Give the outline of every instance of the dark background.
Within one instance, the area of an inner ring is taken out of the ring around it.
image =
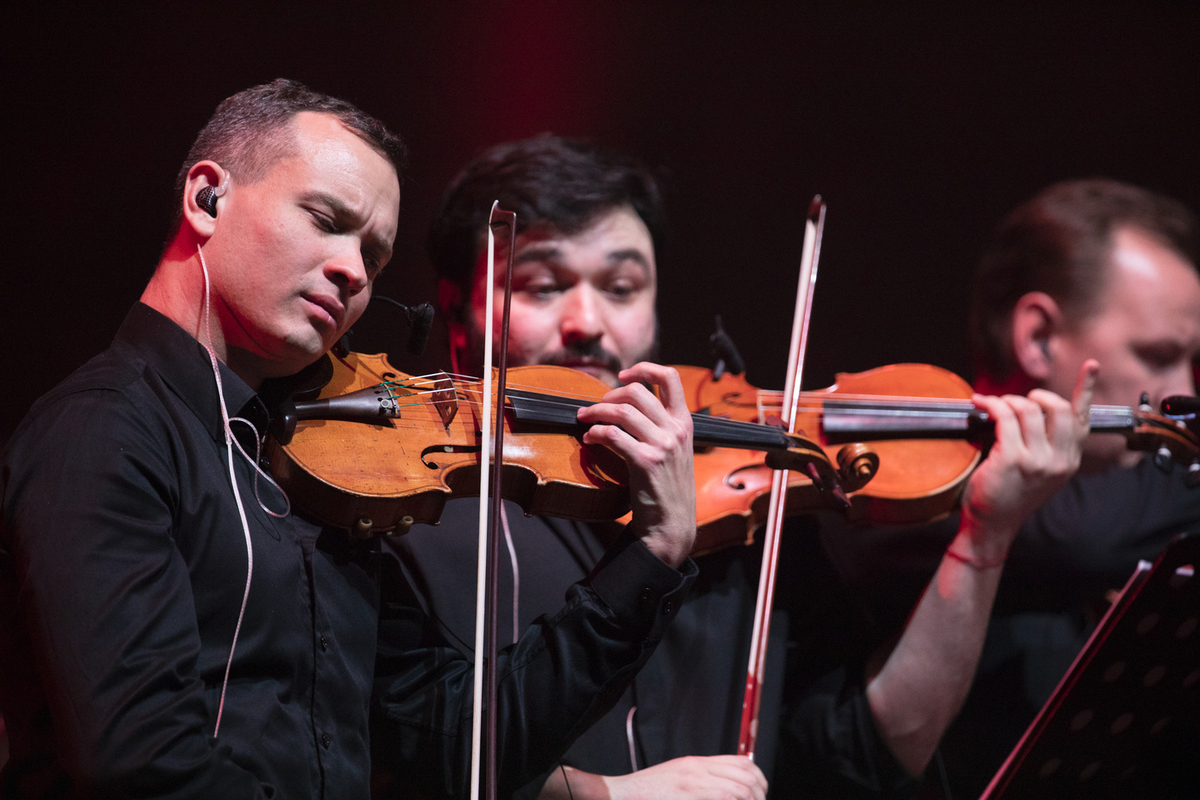
[[[1006,211],[1057,179],[1105,175],[1141,184],[1200,208],[1200,7],[1195,3],[1062,4],[804,3],[530,2],[302,5],[193,3],[178,7],[57,4],[3,11],[3,156],[0,303],[4,345],[1,444],[32,400],[106,345],[153,269],[165,231],[172,180],[193,137],[222,97],[283,75],[353,101],[399,130],[411,148],[396,255],[376,291],[410,303],[433,299],[433,282],[423,250],[424,231],[443,188],[464,161],[489,144],[548,131],[587,137],[641,157],[668,173],[672,241],[660,260],[663,360],[708,364],[707,339],[716,312],[745,354],[752,383],[774,389],[782,385],[805,209],[816,192],[829,202],[805,386],[824,387],[835,374],[900,361],[929,361],[968,376],[964,303],[980,242]],[[397,367],[411,373],[445,365],[444,329],[438,327],[426,358],[406,357],[394,312],[376,303],[357,331],[356,350],[395,349]]]

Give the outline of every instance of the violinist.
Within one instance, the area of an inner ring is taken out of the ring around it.
[[[975,386],[980,392],[1021,394],[1037,387],[1064,393],[1085,358],[1101,362],[1094,402],[1136,407],[1144,391],[1155,412],[1166,395],[1195,395],[1200,349],[1200,298],[1195,217],[1178,202],[1128,184],[1095,178],[1052,185],[1011,213],[1000,225],[984,250],[976,277],[970,317],[970,340],[977,370]],[[1188,488],[1185,468],[1128,450],[1121,436],[1094,434],[1084,444],[1081,471],[1023,524],[1008,557],[980,673],[963,710],[941,745],[938,768],[926,782],[922,796],[976,797],[981,793],[1074,659],[1107,604],[1104,593],[1123,586],[1140,558],[1150,562],[1177,533],[1196,529],[1200,518],[1200,491]],[[877,618],[898,623],[900,611],[923,587],[958,520],[957,515],[927,528],[852,530],[827,525],[822,537],[841,573],[859,596],[867,596]],[[1195,730],[1190,748],[1176,740],[1178,764],[1194,764]],[[1184,795],[1195,790],[1194,766],[1189,779],[1167,768],[1157,773],[1165,780],[1192,780]],[[1147,786],[1146,796],[1173,796],[1169,785],[1158,795]]]
[[[462,370],[479,357],[484,315],[485,260],[477,233],[493,198],[518,215],[509,355],[515,364],[554,363],[585,370],[615,385],[630,378],[622,368],[655,352],[658,258],[662,253],[663,213],[657,185],[644,166],[577,141],[544,136],[490,148],[466,166],[448,189],[429,237],[430,256],[443,281],[439,294],[451,321],[451,341]],[[1002,555],[1020,520],[1074,471],[1083,436],[1093,367],[1083,372],[1075,406],[1046,391],[1027,398],[978,399],[1000,421],[1000,443],[970,483],[971,517],[904,637],[869,689],[856,677],[831,693],[827,682],[811,687],[808,726],[817,730],[790,766],[809,776],[795,787],[835,787],[833,797],[868,791],[879,796],[910,789],[970,683],[998,575],[986,567]],[[518,793],[523,798],[650,798],[763,797],[771,767],[774,700],[765,699],[755,763],[735,755],[761,546],[729,548],[697,558],[701,573],[666,637],[614,709],[574,744],[558,768]],[[556,607],[566,586],[592,568],[611,532],[608,526],[524,516],[510,503],[504,519],[511,554],[500,595],[516,589],[514,605],[501,610],[502,632],[509,636]],[[452,639],[469,643],[473,635],[473,583],[459,566],[475,546],[468,536],[419,526],[391,546],[432,614]],[[830,653],[803,653],[800,657],[824,675],[845,676],[855,671],[831,658]],[[442,522],[474,515],[471,501],[451,501]],[[809,595],[810,605],[792,616],[823,614],[819,599]],[[815,542],[810,523],[787,538]]]
[[[665,224],[658,182],[645,166],[573,140],[545,136],[491,148],[470,163],[448,189],[429,235],[429,252],[441,280],[439,297],[450,322],[453,368],[460,373],[481,367],[486,285],[485,254],[479,235],[492,199],[518,215],[508,355],[511,365],[552,364],[583,370],[615,387],[632,378],[625,370],[655,354],[657,271]],[[561,768],[518,793],[520,797],[553,796],[589,797],[597,790],[669,798],[666,782],[691,781],[709,793],[723,789],[733,796],[762,797],[766,787],[762,774],[749,760],[733,756],[724,733],[740,712],[740,699],[734,698],[737,655],[745,650],[728,631],[742,628],[754,598],[740,589],[758,569],[734,549],[705,559],[699,594],[684,603],[663,644],[668,658],[652,658],[609,714],[580,737]],[[526,518],[515,504],[506,503],[502,520],[515,560],[502,559],[501,598],[511,598],[514,585],[519,589],[513,606],[501,600],[500,634],[507,638],[560,605],[564,589],[591,571],[619,527],[549,518]],[[474,582],[458,564],[474,555],[474,539],[450,521],[470,519],[478,512],[475,500],[449,501],[438,529],[419,525],[392,546],[450,639],[470,643],[474,634]],[[648,766],[635,780],[616,779],[608,786],[594,785],[592,775],[622,775]],[[688,663],[687,680],[676,680],[679,663]],[[714,758],[671,761],[687,754]]]
[[[0,530],[0,699],[11,743],[10,759],[0,774],[0,797],[367,798],[372,760],[384,763],[404,784],[460,793],[469,773],[472,664],[444,642],[420,638],[420,614],[374,544],[318,525],[294,507],[258,468],[256,455],[272,409],[365,309],[374,280],[390,258],[397,227],[404,145],[382,124],[353,105],[281,79],[225,99],[197,138],[176,179],[173,228],[153,276],[110,347],[37,402],[2,456],[3,526]],[[662,386],[666,407],[621,394],[590,409],[596,438],[660,466],[645,470],[630,464],[649,504],[671,495],[659,518],[619,540],[587,584],[572,588],[562,614],[520,642],[516,663],[502,655],[497,750],[501,783],[522,783],[545,768],[624,686],[655,645],[690,581],[695,510],[689,509],[690,418],[673,397],[667,371],[650,368],[629,374]]]

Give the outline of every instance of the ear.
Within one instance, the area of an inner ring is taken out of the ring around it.
[[[222,203],[219,197],[225,195],[230,185],[230,173],[214,161],[205,160],[196,163],[189,170],[181,200],[183,208],[183,224],[190,227],[200,239],[206,239],[212,235],[215,230],[220,214],[215,218],[197,202],[197,196],[205,187],[213,187],[218,197],[218,209]]]
[[[1063,320],[1059,304],[1049,295],[1042,292],[1030,292],[1018,299],[1011,316],[1011,338],[1016,363],[1023,372],[1038,385],[1043,384],[1049,379],[1054,363],[1054,347],[1058,335],[1062,332]]]

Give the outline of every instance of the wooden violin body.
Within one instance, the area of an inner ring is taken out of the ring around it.
[[[326,523],[363,532],[405,530],[415,522],[436,523],[448,498],[477,494],[481,453],[482,401],[477,381],[464,387],[449,380],[413,382],[390,366],[383,355],[349,354],[343,358],[332,357],[333,377],[320,393],[322,399],[383,386],[383,402],[397,405],[395,418],[381,415],[372,420],[310,419],[298,421],[286,445],[273,437],[269,455],[274,476],[304,509]],[[521,504],[526,513],[571,516],[581,519],[614,519],[629,510],[624,461],[606,448],[589,448],[558,430],[534,424],[514,426],[507,410],[504,459],[506,494]],[[536,381],[553,371],[556,382],[567,381],[572,392],[598,400],[609,387],[582,373],[558,367],[526,367],[510,370],[510,382],[521,384]],[[452,419],[446,423],[446,408],[454,408]]]

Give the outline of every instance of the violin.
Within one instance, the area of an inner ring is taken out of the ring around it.
[[[477,495],[484,444],[481,440],[482,392],[494,392],[495,372],[489,382],[442,373],[416,378],[396,371],[383,355],[350,354],[329,356],[316,399],[295,399],[285,403],[268,439],[267,454],[274,477],[290,496],[316,518],[365,538],[373,533],[403,533],[416,522],[436,523],[448,498]],[[587,427],[575,419],[579,408],[599,401],[611,388],[591,375],[564,367],[530,366],[510,369],[504,401],[503,496],[518,503],[526,513],[589,520],[615,519],[630,511],[625,461],[605,447],[584,445],[580,438]],[[844,477],[861,476],[871,465],[838,469],[817,443],[770,426],[706,414],[693,415],[693,437],[698,447],[755,451],[762,464],[799,471],[810,477],[810,486],[837,487]],[[836,507],[846,502],[833,490],[813,493],[813,502]]]
[[[982,447],[991,440],[991,424],[987,416],[970,402],[972,387],[955,373],[926,364],[894,364],[855,374],[838,373],[834,386],[800,394],[796,433],[819,443],[832,463],[875,466],[869,482],[847,482],[850,520],[886,524],[901,524],[931,521],[955,509],[967,480],[980,461]],[[739,542],[751,544],[755,531],[765,522],[773,471],[758,454],[731,450],[709,450],[697,454],[695,466],[697,485],[698,553]],[[1092,433],[1122,433],[1131,449],[1153,452],[1161,467],[1173,460],[1186,466],[1192,479],[1200,478],[1200,440],[1185,420],[1196,418],[1194,400],[1170,397],[1162,403],[1169,416],[1154,414],[1147,401],[1137,408],[1093,405],[1090,412]],[[741,376],[726,373],[715,379],[711,370],[677,365],[691,411],[768,425],[779,412],[782,392],[756,389]],[[805,475],[789,473],[786,511],[791,514],[812,510],[813,484]]]

